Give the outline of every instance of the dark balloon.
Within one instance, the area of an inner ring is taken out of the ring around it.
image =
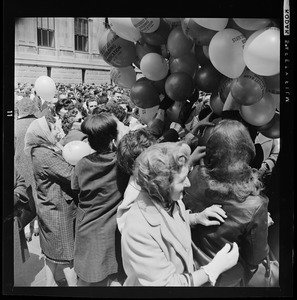
[[[197,45],[195,45],[195,55],[197,59],[199,65],[202,66],[203,66],[210,63],[210,59],[205,55],[203,48],[203,46]]]
[[[209,62],[208,64],[203,66],[196,72],[195,79],[195,83],[198,89],[207,93],[210,93],[214,91],[214,90],[218,90],[219,85],[221,81],[224,76]]]
[[[176,58],[179,57],[183,56],[191,51],[191,50],[193,43],[191,39],[187,36],[184,33],[180,25],[172,29],[168,37],[167,44],[167,48],[170,53],[171,56]]]
[[[171,59],[170,62],[169,66],[171,74],[172,73],[183,72],[193,77],[198,69],[198,63],[196,58],[194,54],[190,52],[183,56],[176,58]]]
[[[155,32],[149,33],[145,33],[141,32],[142,39],[147,43],[151,45],[158,46],[162,45],[163,44],[167,44],[167,40],[171,30],[171,26],[162,19],[161,18],[159,27]]]
[[[165,89],[166,93],[172,100],[181,102],[186,100],[191,96],[193,92],[195,87],[193,81],[193,80],[190,75],[187,74],[182,72],[179,72],[169,75],[165,83]]]
[[[143,108],[150,108],[160,104],[160,100],[159,95],[157,91],[150,83],[150,82],[144,79],[140,78],[140,79],[136,81],[136,83],[132,86],[130,94],[131,101],[138,107]]]
[[[275,139],[280,137],[280,114],[279,112],[275,112],[275,114],[273,118],[269,123],[264,125],[257,128],[260,133],[269,138]]]

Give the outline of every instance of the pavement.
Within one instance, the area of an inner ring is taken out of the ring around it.
[[[32,233],[32,241],[27,242],[30,254],[30,258],[26,261],[23,267],[23,270],[17,274],[15,274],[15,286],[36,287],[42,287],[46,286],[46,277],[44,263],[44,256],[41,252],[40,244],[39,239],[39,235],[35,236]],[[68,286],[63,272],[60,266],[58,265],[55,276],[56,281],[59,286]]]

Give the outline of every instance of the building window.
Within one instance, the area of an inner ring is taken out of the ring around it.
[[[75,18],[75,50],[78,51],[88,52],[88,18]]]
[[[37,32],[38,42],[38,46],[51,47],[53,48],[54,46],[54,18],[37,18]]]

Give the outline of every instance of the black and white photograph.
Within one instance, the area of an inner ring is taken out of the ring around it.
[[[135,7],[129,3],[34,1],[3,0],[3,12],[2,176],[2,296],[35,296],[81,298],[214,298],[293,297],[294,235],[294,78],[294,42],[293,30],[294,2],[287,0],[265,1],[207,1],[203,3],[138,3]]]

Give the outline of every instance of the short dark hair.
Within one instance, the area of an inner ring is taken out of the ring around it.
[[[98,152],[102,153],[108,151],[110,143],[113,139],[117,139],[118,133],[117,127],[117,123],[115,119],[111,114],[107,113],[101,113],[99,114],[94,114],[88,115],[86,119],[83,122],[81,126],[81,131],[87,135],[88,135],[88,140],[91,147]]]
[[[68,109],[66,110],[73,108],[74,106],[74,105],[71,99],[66,98],[64,99],[58,99],[58,100],[55,104],[55,113],[58,114],[59,114],[60,110],[63,108]]]
[[[117,150],[117,163],[120,168],[126,173],[130,175],[134,174],[133,173],[134,165],[136,159],[143,150],[156,143],[155,137],[151,134],[147,128],[140,128],[129,132],[122,137],[118,145]]]

